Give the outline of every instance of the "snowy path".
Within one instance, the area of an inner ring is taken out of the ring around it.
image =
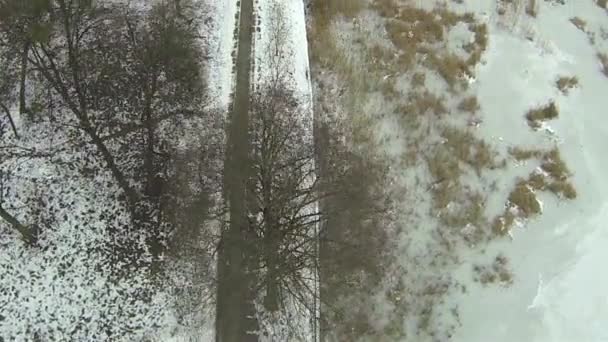
[[[222,234],[222,247],[218,260],[218,292],[216,326],[217,340],[221,342],[236,342],[257,341],[256,337],[245,332],[258,330],[256,320],[249,317],[255,317],[253,304],[249,289],[249,278],[246,271],[245,261],[246,247],[246,238],[243,234],[246,223],[246,205],[245,201],[246,185],[250,175],[245,171],[251,169],[248,165],[249,148],[248,133],[248,118],[250,94],[250,78],[252,49],[253,15],[253,0],[240,0],[240,19],[238,31],[238,46],[236,64],[236,79],[235,90],[229,118],[225,166],[224,173],[224,197],[229,207],[229,227]]]
[[[272,57],[269,52],[270,37],[280,31],[282,51],[280,62],[290,79],[289,84],[293,87],[302,103],[302,112],[310,118],[310,141],[312,145],[312,120],[311,87],[309,77],[304,5],[302,0],[279,1],[275,0],[240,0],[240,13],[231,16],[238,19],[238,38],[235,71],[234,75],[226,72],[228,68],[224,65],[209,76],[221,79],[218,95],[220,107],[229,108],[227,147],[224,181],[224,197],[229,207],[230,226],[222,237],[223,245],[218,262],[218,295],[216,329],[219,341],[224,342],[258,340],[252,336],[243,336],[245,331],[257,330],[256,321],[245,317],[253,315],[250,294],[246,291],[248,280],[243,268],[244,261],[241,251],[245,249],[244,242],[247,238],[242,235],[246,209],[244,201],[246,180],[251,176],[243,171],[251,169],[245,164],[252,144],[248,138],[250,96],[253,90],[264,84],[266,76],[272,71],[276,71],[276,66],[269,62]],[[225,58],[226,47],[232,45],[224,41],[217,44],[224,52]],[[224,19],[228,22],[232,21],[229,14],[224,13]],[[232,41],[232,37],[225,35],[222,39]],[[309,318],[302,317],[302,322],[306,322]],[[224,5],[225,9],[230,9],[230,5]],[[230,83],[231,76],[236,82]]]

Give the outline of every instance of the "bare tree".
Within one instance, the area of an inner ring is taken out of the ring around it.
[[[162,254],[163,204],[167,202],[165,184],[170,170],[170,153],[176,141],[172,141],[184,118],[202,116],[205,103],[204,86],[196,18],[185,14],[191,3],[182,1],[179,14],[174,6],[163,2],[153,5],[151,11],[145,12],[117,3],[103,3],[85,0],[40,0],[30,1],[2,0],[0,4],[0,36],[5,38],[7,48],[17,58],[26,56],[26,63],[21,63],[20,84],[27,73],[39,106],[28,109],[31,115],[60,123],[66,134],[74,138],[76,148],[81,139],[92,146],[122,191],[124,200],[131,212],[135,225],[147,231],[151,250],[156,255]],[[3,105],[4,111],[9,115],[8,105]]]
[[[252,144],[252,162],[254,174],[250,180],[249,191],[251,197],[249,201],[250,221],[251,227],[261,242],[262,262],[266,270],[264,283],[266,290],[265,306],[273,312],[279,308],[280,290],[281,286],[287,284],[287,279],[298,279],[297,274],[304,269],[311,266],[315,257],[316,226],[321,218],[316,205],[318,200],[317,183],[314,167],[314,148],[312,136],[312,124],[309,115],[285,84],[279,83],[261,89],[254,95],[250,115],[250,133]]]

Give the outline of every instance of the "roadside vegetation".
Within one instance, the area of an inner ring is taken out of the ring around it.
[[[493,170],[504,166],[504,162],[487,142],[477,137],[472,127],[478,120],[477,116],[483,109],[473,94],[465,93],[488,44],[488,28],[471,14],[457,14],[444,7],[439,6],[430,11],[417,8],[411,3],[399,3],[389,0],[377,0],[366,6],[345,7],[339,2],[331,6],[326,2],[312,3],[313,22],[309,31],[311,63],[315,80],[320,91],[315,95],[324,111],[319,115],[328,116],[347,128],[343,133],[348,144],[361,155],[396,168],[403,163],[414,168],[427,164],[431,177],[429,184],[415,183],[418,188],[430,187],[430,212],[425,214],[439,218],[438,234],[452,242],[436,242],[442,245],[437,262],[444,258],[449,259],[458,238],[470,243],[481,241],[488,224],[485,214],[485,199],[481,192],[469,188],[467,176],[479,177],[487,170]],[[421,337],[438,332],[432,323],[434,318],[433,305],[450,290],[451,285],[433,280],[418,289],[404,287],[400,281],[391,281],[377,274],[376,287],[366,289],[370,293],[386,290],[386,299],[394,305],[389,324],[381,329],[373,328],[370,323],[373,319],[372,313],[365,310],[358,313],[357,317],[328,315],[337,339],[354,340],[358,338],[380,339],[385,338],[397,339],[405,337],[402,321],[408,315],[414,315],[418,321],[417,330]],[[399,160],[391,160],[378,142],[375,130],[382,117],[394,117],[404,135],[405,153]],[[451,30],[458,25],[465,25],[471,39],[463,43],[458,53],[446,49],[444,44]],[[381,39],[373,38],[377,32],[359,24],[357,14],[365,10],[380,16],[386,33]],[[375,115],[360,111],[376,95],[383,103],[385,113]],[[367,302],[372,299],[353,289],[340,303],[350,303],[347,299]],[[405,271],[387,256],[381,268],[401,274]],[[424,299],[425,307],[405,309],[415,292]],[[337,40],[335,25],[342,19],[346,19],[340,24],[349,27],[347,35]],[[454,108],[440,90],[428,87],[430,82],[446,90],[457,101]],[[470,114],[461,116],[458,123],[448,123],[454,111]],[[419,190],[413,189],[401,196],[408,198]],[[339,102],[335,103],[334,91],[339,93]],[[408,88],[402,84],[405,79],[410,80]],[[335,10],[314,14],[331,7]],[[404,185],[392,184],[392,189]],[[468,231],[464,237],[460,230]],[[399,220],[408,219],[400,215]]]

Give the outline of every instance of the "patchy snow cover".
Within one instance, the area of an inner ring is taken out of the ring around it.
[[[0,341],[31,341],[36,336],[42,340],[67,341],[99,340],[130,341],[141,339],[171,326],[174,321],[168,308],[170,301],[168,294],[154,286],[145,267],[128,267],[116,263],[112,250],[105,249],[109,241],[119,241],[129,227],[126,211],[118,205],[117,195],[121,191],[111,182],[109,172],[101,171],[91,178],[83,177],[79,170],[87,167],[100,168],[93,149],[86,146],[80,151],[72,151],[64,142],[69,140],[51,122],[30,128],[26,125],[19,126],[21,140],[14,140],[8,134],[2,138],[2,153],[22,151],[25,155],[8,158],[4,155],[0,163],[2,207],[6,210],[15,213],[17,219],[44,227],[37,247],[26,246],[4,220],[0,221]],[[129,270],[129,277],[121,277],[116,274],[117,269]],[[17,122],[21,122],[16,109],[13,114]],[[144,252],[140,261],[145,261],[150,255]],[[38,157],[31,157],[31,151],[37,151]],[[140,240],[138,244],[143,247],[146,241]],[[33,198],[38,206],[30,205]]]

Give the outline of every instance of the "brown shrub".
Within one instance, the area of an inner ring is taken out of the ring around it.
[[[470,224],[474,225],[476,227],[486,226],[487,222],[485,215],[486,199],[481,194],[476,192],[464,194],[462,194],[462,191],[458,191],[457,195],[452,196],[452,201],[456,202],[456,210],[451,210],[448,212],[441,213],[440,218],[443,224],[449,227],[462,228]]]
[[[515,221],[516,216],[509,210],[505,210],[505,212],[494,219],[492,225],[492,229],[494,233],[499,235],[503,235],[507,234],[513,225]]]
[[[557,181],[549,184],[547,188],[552,192],[557,195],[563,197],[567,199],[575,199],[577,196],[577,192],[574,186],[570,182],[564,181]]]
[[[510,155],[514,157],[517,161],[521,161],[526,160],[533,158],[538,158],[542,156],[542,152],[541,150],[533,149],[526,149],[518,147],[511,147],[508,151]]]
[[[483,169],[493,169],[497,167],[496,158],[496,154],[486,142],[474,136],[474,135],[471,131],[448,127],[441,132],[441,136],[446,140],[444,144],[452,156],[464,163],[470,166],[475,170],[477,174],[480,174]]]
[[[376,10],[382,17],[389,18],[394,18],[398,13],[398,6],[396,5],[394,0],[374,0],[372,4],[372,8]]]
[[[469,30],[474,33],[474,42],[467,44],[463,46],[464,50],[471,54],[467,60],[468,67],[474,67],[481,59],[482,54],[486,51],[488,42],[488,26],[484,23],[482,24],[473,24],[469,25]]]
[[[412,77],[411,83],[413,87],[417,88],[422,87],[424,87],[426,79],[426,74],[422,72],[417,72],[413,74]]]
[[[394,19],[386,20],[385,28],[390,40],[399,50],[406,51],[409,49],[415,49],[418,44],[425,43],[434,43],[442,41],[444,37],[444,27],[440,21],[436,20],[435,16],[430,13],[420,9],[409,8],[403,11]]]
[[[537,15],[537,7],[536,0],[528,0],[525,11],[527,12],[525,13],[532,17],[536,17]]]
[[[526,114],[526,118],[530,127],[536,129],[540,128],[542,122],[548,120],[558,117],[559,113],[558,109],[555,103],[553,101],[548,104],[539,108],[533,109]]]
[[[575,76],[570,77],[562,76],[556,81],[556,85],[559,90],[564,94],[568,94],[569,90],[576,87],[578,84],[578,78]]]
[[[527,218],[540,213],[541,209],[539,202],[537,200],[536,196],[525,180],[520,180],[516,185],[509,195],[508,199],[511,204],[517,206],[520,212],[523,217]]]
[[[547,188],[547,184],[545,176],[539,173],[532,173],[529,177],[526,183],[533,189],[536,190],[543,190]]]
[[[606,76],[608,77],[608,55],[604,53],[598,53],[597,56],[600,62],[601,68],[602,73]]]
[[[413,107],[416,114],[422,115],[426,113],[432,113],[436,115],[441,115],[447,113],[447,109],[444,104],[444,99],[427,90],[422,91],[424,92],[414,92],[410,93],[410,103]]]
[[[555,148],[548,152],[547,152],[543,158],[543,161],[540,167],[546,172],[555,180],[559,181],[563,181],[567,179],[571,174],[566,164],[562,159],[560,154],[559,149]]]
[[[460,191],[460,186],[459,179],[462,173],[458,160],[454,158],[439,146],[433,152],[431,157],[426,158],[427,167],[435,182],[431,186],[431,191],[433,198],[433,204],[436,209],[443,209],[450,203],[456,200]]]
[[[458,108],[459,110],[473,114],[474,114],[481,109],[479,104],[476,96],[470,96],[465,98],[459,103]]]
[[[342,15],[348,18],[351,18],[356,16],[365,8],[365,4],[364,0],[312,0],[311,5],[311,10],[315,17],[326,16],[326,18],[331,19],[337,15]]]
[[[570,19],[570,22],[580,30],[583,32],[586,32],[586,25],[587,25],[586,21],[579,17],[574,17]]]
[[[451,90],[456,90],[457,87],[461,87],[466,88],[467,84],[464,75],[469,73],[469,68],[467,62],[451,52],[443,56],[433,55],[430,56],[429,61],[439,74],[446,82]]]

